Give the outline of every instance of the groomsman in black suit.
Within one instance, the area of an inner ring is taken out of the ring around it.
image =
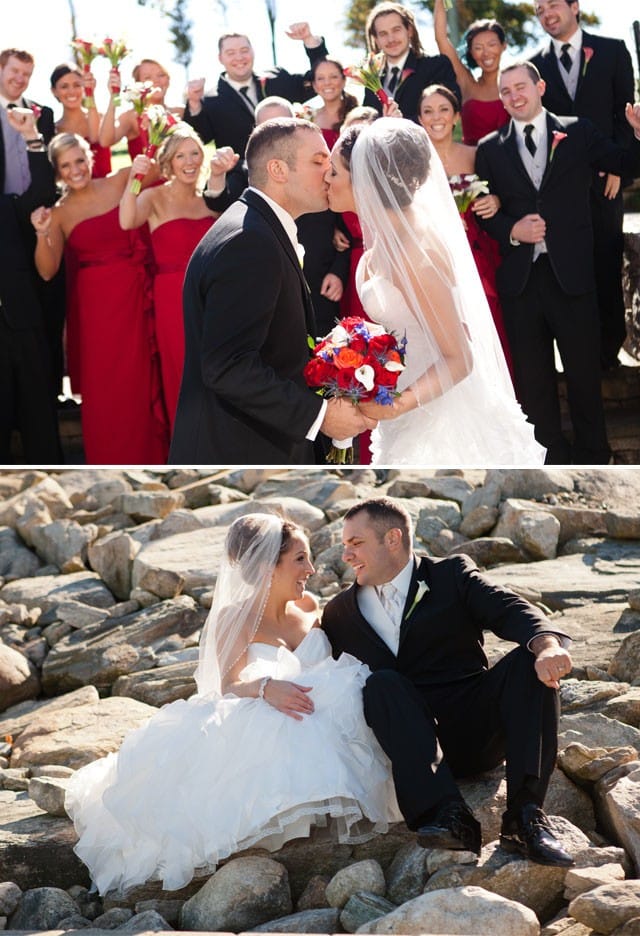
[[[571,671],[571,659],[565,647],[570,640],[549,622],[539,610],[514,593],[490,584],[464,554],[442,559],[420,558],[413,554],[411,520],[405,508],[388,498],[375,498],[357,503],[344,515],[343,559],[355,572],[356,583],[332,599],[324,609],[322,623],[336,658],[345,651],[363,661],[373,670],[364,687],[364,715],[390,759],[400,811],[423,847],[481,851],[481,828],[462,797],[455,779],[491,769],[506,760],[507,808],[502,820],[501,845],[509,851],[543,864],[566,866],[573,860],[553,836],[542,807],[556,758],[560,678]],[[482,643],[485,629],[519,645],[490,668]]]
[[[460,101],[460,92],[452,65],[445,55],[425,55],[419,36],[414,15],[409,9],[398,3],[385,0],[372,9],[367,19],[366,32],[369,51],[383,54],[384,64],[381,78],[385,90],[395,100],[404,117],[417,121],[421,91],[430,84],[442,84],[454,92]],[[362,104],[373,107],[382,113],[382,105],[375,93],[367,89]]]
[[[39,205],[52,205],[56,197],[53,172],[47,158],[45,141],[53,132],[53,116],[50,108],[43,108],[37,121],[31,103],[23,96],[34,68],[33,56],[21,50],[9,49],[0,52],[0,463],[7,464],[11,458],[10,444],[12,429],[17,428],[21,435],[24,461],[33,464],[61,463],[62,457],[58,435],[52,358],[47,339],[41,282],[34,267],[35,234],[29,220],[31,211]]]
[[[549,111],[558,115],[572,115],[589,118],[605,136],[627,149],[632,142],[632,133],[625,119],[625,105],[634,98],[634,75],[631,57],[624,41],[588,33],[579,26],[580,9],[578,0],[537,0],[535,6],[538,19],[551,41],[531,59],[546,82],[543,104]],[[618,352],[626,336],[624,299],[622,289],[623,237],[623,208],[622,187],[630,181],[617,174],[594,172],[591,197],[595,252],[594,257],[596,285],[602,336],[601,357],[603,369],[608,369],[616,365]]]
[[[545,85],[533,63],[522,61],[502,70],[499,79],[500,96],[512,119],[509,124],[480,141],[476,156],[476,171],[501,200],[501,208],[493,218],[478,220],[499,243],[503,258],[496,277],[513,359],[516,389],[525,414],[534,425],[537,440],[547,448],[547,464],[607,464],[611,457],[606,435],[600,380],[600,330],[593,270],[593,240],[589,196],[593,168],[619,175],[636,172],[640,150],[636,141],[630,150],[623,149],[604,136],[590,120],[574,117],[559,117],[542,108]],[[554,356],[554,339],[557,344],[565,373],[574,440],[572,449],[562,433]],[[627,107],[627,118],[640,136],[640,105]]]
[[[302,74],[293,74],[282,68],[272,68],[259,77],[254,71],[254,51],[248,36],[238,33],[227,33],[218,40],[219,60],[225,70],[220,76],[215,94],[204,96],[204,79],[189,81],[184,118],[198,133],[205,143],[214,141],[217,147],[228,146],[243,157],[249,136],[255,125],[254,113],[256,105],[267,96],[280,96],[291,102],[304,102],[314,95],[309,72]],[[288,32],[289,37],[303,42],[310,64],[327,56],[327,49],[323,39],[312,34],[307,22],[292,24]]]
[[[307,121],[290,118],[264,121],[251,135],[246,152],[250,187],[221,217],[198,245],[187,269],[184,291],[185,363],[169,460],[175,464],[308,464],[314,461],[312,444],[319,430],[338,440],[354,436],[373,426],[352,403],[334,399],[324,401],[307,387],[301,372],[309,358],[307,336],[316,332],[308,286],[302,272],[294,220],[302,214],[328,208],[325,175],[329,165],[329,153],[320,129]]]

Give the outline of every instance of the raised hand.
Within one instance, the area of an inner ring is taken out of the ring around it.
[[[289,29],[285,31],[287,36],[295,40],[303,41],[305,45],[310,48],[318,46],[322,42],[322,38],[311,33],[310,27],[308,22],[298,22],[290,25]]]
[[[210,177],[223,177],[236,166],[240,158],[239,154],[235,153],[232,147],[224,146],[216,150],[210,161]]]
[[[133,160],[131,168],[131,175],[132,177],[138,174],[145,177],[152,167],[152,160],[147,156],[143,154],[138,154]]]
[[[33,227],[37,234],[42,235],[47,235],[49,232],[51,221],[51,216],[52,212],[51,208],[40,206],[31,213],[30,218]]]
[[[202,100],[204,96],[205,78],[197,78],[189,81],[187,85],[186,94],[187,105],[191,114],[195,116],[200,113],[202,106]]]
[[[264,690],[264,699],[273,707],[282,713],[296,720],[302,720],[304,715],[311,715],[314,711],[314,703],[308,695],[312,687],[306,687],[289,681],[270,679],[267,683]]]
[[[9,124],[27,140],[35,138],[38,134],[36,122],[36,116],[30,108],[16,107],[15,108],[7,109],[6,113]]]

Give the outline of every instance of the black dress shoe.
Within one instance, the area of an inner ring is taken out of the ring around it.
[[[424,825],[417,830],[417,841],[420,846],[431,849],[438,848],[470,851],[479,855],[481,850],[481,826],[463,801],[450,801],[439,809],[432,821]]]
[[[536,863],[551,866],[569,867],[574,865],[573,859],[562,847],[552,832],[544,811],[534,804],[527,804],[521,811],[517,817],[509,820],[503,819],[500,844],[508,852],[518,854]]]

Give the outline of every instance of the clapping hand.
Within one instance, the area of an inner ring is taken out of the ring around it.
[[[38,133],[35,113],[29,108],[16,107],[7,109],[6,113],[9,124],[26,139],[32,139],[36,137]]]
[[[219,182],[231,170],[236,166],[239,160],[239,154],[235,153],[231,146],[223,146],[216,150],[210,161],[210,177],[219,177]]]
[[[50,208],[40,206],[33,211],[30,216],[31,223],[37,234],[44,235],[48,234],[50,229],[52,209]]]
[[[314,703],[308,695],[312,687],[306,687],[289,681],[270,679],[267,683],[264,690],[264,699],[273,707],[282,713],[296,720],[302,721],[304,715],[311,715],[314,711]]]

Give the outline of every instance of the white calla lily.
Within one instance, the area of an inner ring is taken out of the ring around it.
[[[344,347],[348,346],[350,338],[346,329],[340,325],[336,325],[329,335],[329,339],[332,345],[336,347]]]
[[[372,390],[375,382],[374,377],[374,369],[369,365],[365,364],[355,370],[354,375],[357,381],[362,384],[365,389],[368,392]]]
[[[384,365],[384,369],[390,372],[400,372],[405,369],[405,365],[399,362],[393,361],[387,361]]]

